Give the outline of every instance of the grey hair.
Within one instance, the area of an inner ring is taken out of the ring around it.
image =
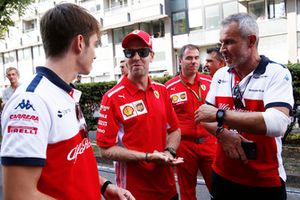
[[[252,34],[256,35],[257,39],[257,44],[258,42],[259,34],[259,30],[258,25],[256,21],[253,17],[246,13],[236,13],[238,14],[234,14],[230,15],[224,19],[221,23],[222,28],[223,27],[228,25],[233,22],[237,23],[238,25],[241,36],[241,37],[245,38],[249,35]]]
[[[6,76],[9,72],[14,70],[19,78],[20,75],[19,70],[17,68],[13,67],[8,67],[6,70]]]

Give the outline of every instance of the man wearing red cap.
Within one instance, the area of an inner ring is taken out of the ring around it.
[[[109,159],[116,160],[116,179],[118,185],[129,190],[134,195],[137,200],[149,199],[154,200],[171,200],[178,199],[173,172],[171,166],[179,164],[183,162],[182,158],[176,158],[176,150],[180,142],[180,131],[178,127],[178,120],[170,102],[168,93],[164,85],[152,81],[149,77],[149,63],[153,61],[154,53],[152,50],[152,41],[148,33],[138,30],[128,34],[122,41],[122,45],[129,69],[128,74],[113,88],[104,95],[101,104],[97,132],[97,144],[101,147],[100,150],[103,157]]]

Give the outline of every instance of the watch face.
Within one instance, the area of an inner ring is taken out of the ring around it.
[[[223,110],[219,109],[216,114],[216,119],[218,123],[219,126],[222,126],[223,124],[223,119],[225,114],[225,110]]]
[[[219,110],[217,113],[217,117],[219,118],[223,118],[224,114],[224,111],[223,110]]]

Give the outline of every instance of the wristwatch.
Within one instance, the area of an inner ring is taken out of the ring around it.
[[[216,112],[216,120],[218,124],[217,126],[219,127],[223,127],[223,122],[225,114],[225,110],[221,109],[217,109],[219,110]]]
[[[164,151],[168,151],[173,157],[174,158],[176,158],[176,150],[175,149],[171,147],[167,147]]]

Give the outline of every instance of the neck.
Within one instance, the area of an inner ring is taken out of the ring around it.
[[[243,64],[242,63],[242,67],[239,67],[235,68],[236,71],[239,77],[242,79],[248,75],[250,73],[256,69],[261,59],[259,55],[256,56],[248,62]],[[245,67],[246,66],[248,67]]]
[[[66,59],[52,58],[48,58],[46,62],[45,66],[50,69],[63,80],[67,83],[69,84],[70,83],[75,79],[78,73],[78,71],[76,71],[76,64],[69,62],[73,59]]]
[[[183,71],[182,73],[183,77],[190,83],[193,84],[195,80],[196,77],[196,73],[192,74],[185,74]]]
[[[14,90],[17,88],[18,84],[19,83],[15,83],[11,84],[11,86],[13,89]]]
[[[148,85],[148,76],[134,77],[133,77],[129,75],[128,74],[128,79],[132,81],[138,88],[144,91],[145,91]]]

